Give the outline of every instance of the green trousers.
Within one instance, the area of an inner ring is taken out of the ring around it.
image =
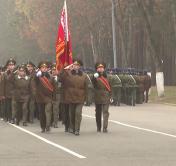
[[[80,131],[80,127],[82,118],[82,112],[83,104],[69,104],[69,128],[74,131]]]

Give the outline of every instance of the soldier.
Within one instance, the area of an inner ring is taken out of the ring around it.
[[[69,104],[69,131],[70,133],[74,133],[75,135],[79,135],[80,133],[80,128],[82,117],[82,110],[84,102],[85,102],[87,90],[87,78],[86,74],[81,71],[80,69],[82,65],[82,62],[79,60],[74,60],[73,64],[65,68],[65,69],[61,75],[61,81],[64,86],[64,98],[65,102]]]
[[[144,100],[147,104],[148,102],[148,96],[149,90],[151,87],[151,78],[147,73],[147,71],[144,71],[144,78],[145,76],[144,82],[144,86],[145,100]]]
[[[137,85],[138,83],[137,96],[137,102],[138,104],[142,104],[144,100],[144,85],[145,77],[143,76],[143,72],[141,71],[139,71],[137,77],[135,77],[136,79]]]
[[[48,64],[45,62],[40,62],[38,66],[39,67],[39,71],[37,72],[35,77],[34,80],[32,90],[33,88],[33,94],[36,98],[36,100],[39,112],[40,122],[41,127],[42,131],[41,131],[42,133],[46,131],[47,132],[51,131],[50,130],[51,122],[52,110],[52,106],[53,94],[55,90],[54,87],[54,83],[53,79],[48,72]]]
[[[127,92],[126,79],[126,75],[124,70],[122,70],[122,72],[118,74],[119,77],[122,83],[121,96],[121,102],[126,104],[127,102]]]
[[[66,125],[65,126],[65,132],[68,132],[69,128],[69,104],[65,102],[64,95],[64,85],[61,81],[60,94],[60,101],[59,108],[62,121],[62,124]]]
[[[14,121],[15,116],[16,118],[16,123],[18,126],[21,119],[21,116],[22,114],[23,126],[27,126],[27,122],[28,110],[27,106],[28,104],[30,93],[30,78],[31,77],[27,76],[27,70],[25,65],[23,64],[24,65],[20,65],[18,68],[17,74],[14,76],[13,83],[14,90],[13,93],[13,98],[15,109],[12,116]]]
[[[58,120],[59,112],[60,96],[60,91],[61,83],[59,82],[58,71],[56,69],[56,64],[54,63],[53,65],[52,63],[51,74],[54,80],[54,85],[55,83],[56,90],[53,97],[53,126],[54,128],[58,128]]]
[[[62,74],[63,76],[64,71],[63,69],[60,73],[59,71],[59,81],[61,84],[59,90],[60,88],[59,92],[60,90],[60,102],[59,107],[60,117],[62,121],[62,125],[63,123],[65,127],[65,132],[68,132],[69,130],[69,105],[70,104],[66,103],[64,95],[64,92],[65,86],[61,79]]]
[[[128,78],[129,77],[128,81],[127,96],[127,104],[130,105],[135,106],[136,102],[136,90],[137,86],[136,81],[133,75],[133,73],[134,72],[130,71],[129,72]]]
[[[92,104],[93,100],[93,88],[92,79],[93,75],[89,70],[86,74],[88,79],[88,88],[86,98],[86,106],[90,106]]]
[[[121,80],[117,74],[116,75],[116,71],[111,70],[109,76],[108,74],[108,78],[110,82],[110,84],[112,88],[112,92],[113,104],[116,105],[120,106],[121,98],[121,92],[122,84]]]
[[[125,70],[123,75],[118,76],[121,78],[123,86],[124,99],[124,103],[128,104],[126,105],[131,105],[135,106],[136,102],[136,81],[133,76],[131,72],[128,71],[130,70]]]
[[[4,118],[4,98],[5,100],[4,93],[4,82],[3,78],[4,80],[3,75],[3,68],[4,67],[0,66],[0,118],[4,119],[2,118]]]
[[[30,123],[33,123],[34,119],[34,115],[36,108],[36,103],[35,98],[31,92],[30,91],[30,96],[28,105],[29,111],[29,118],[28,118]],[[30,61],[28,61],[26,65],[27,71],[30,78],[30,83],[31,81],[30,85],[30,89],[32,89],[32,84],[36,73],[35,70],[35,65]]]
[[[109,111],[108,113],[109,107],[111,96],[111,89],[109,80],[107,79],[107,75],[105,71],[105,67],[107,66],[103,63],[96,63],[95,67],[97,72],[95,73],[93,78],[92,81],[94,86],[95,98],[95,107],[96,116],[97,132],[101,132],[101,122],[102,112],[103,114],[103,132],[108,132],[107,127],[108,129],[108,125]]]
[[[14,59],[11,58],[7,61],[6,66],[6,71],[4,73],[4,85],[5,85],[4,89],[5,93],[4,91],[5,101],[5,110],[4,110],[5,121],[7,121],[11,122],[12,118],[12,93],[14,88],[13,85],[12,78],[14,78],[14,73],[16,62]]]

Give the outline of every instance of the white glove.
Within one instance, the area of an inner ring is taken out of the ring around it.
[[[98,72],[97,74],[96,72],[94,75],[95,78],[98,78],[99,76]]]
[[[28,80],[30,78],[27,76],[25,76],[25,80]]]
[[[39,70],[36,74],[37,77],[40,77],[42,74],[41,70],[40,72]]]
[[[114,100],[112,99],[114,98],[110,98],[110,103],[112,104]]]

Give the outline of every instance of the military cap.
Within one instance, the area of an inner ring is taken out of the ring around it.
[[[30,65],[34,67],[35,67],[34,63],[33,63],[30,61],[29,60],[26,64],[26,65]]]
[[[73,59],[73,64],[81,66],[83,66],[83,64],[81,60],[79,59]]]
[[[11,64],[15,65],[16,63],[16,61],[12,58],[11,58],[6,62],[6,66],[10,65]]]
[[[56,63],[52,63],[51,68],[52,70],[56,70]]]
[[[46,61],[42,61],[38,64],[38,68],[44,67],[44,66],[48,68],[49,66],[47,62]]]
[[[22,64],[18,66],[18,70],[24,70],[26,72],[27,71],[26,66],[26,64]]]
[[[106,68],[106,65],[103,61],[102,63],[98,62],[95,64],[95,69],[97,69],[101,67]]]

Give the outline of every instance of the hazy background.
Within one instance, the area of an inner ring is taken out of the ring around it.
[[[117,61],[118,67],[128,68],[149,69],[154,73],[157,71],[163,71],[165,75],[165,83],[169,85],[176,85],[176,79],[176,4],[176,0],[114,0],[115,6],[115,19],[117,47]],[[0,0],[0,64],[4,64],[9,57],[12,57],[16,59],[18,63],[23,63],[30,59],[36,64],[41,60],[46,60],[55,61],[55,42],[57,34],[58,23],[60,18],[61,9],[63,6],[63,0]],[[73,56],[82,58],[85,67],[94,66],[94,62],[98,60],[104,60],[109,67],[113,67],[112,25],[111,18],[112,4],[112,0],[67,0],[68,11],[73,47]]]

